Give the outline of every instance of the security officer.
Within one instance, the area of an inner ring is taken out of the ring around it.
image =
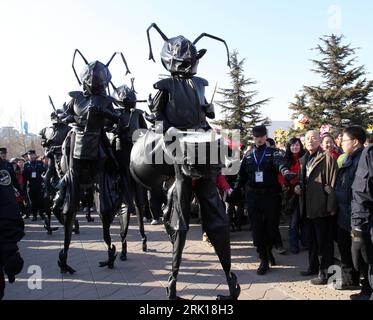
[[[352,233],[352,256],[355,268],[363,274],[362,289],[360,293],[351,296],[351,300],[368,300],[373,298],[373,144],[370,144],[363,152],[361,156],[352,188],[353,198],[351,205],[352,209],[352,217],[351,221]]]
[[[17,243],[24,235],[24,223],[19,211],[15,196],[14,189],[12,185],[11,177],[8,168],[7,162],[0,158],[0,300],[3,298],[5,286],[5,282],[4,273],[8,276],[9,282],[12,283],[15,281],[15,277],[22,269],[23,265],[23,261],[18,251]]]
[[[18,191],[19,189],[19,185],[16,176],[13,166],[7,159],[7,148],[2,147],[1,149],[0,147],[0,158],[4,163],[11,177],[12,184]]]
[[[38,211],[43,221],[45,219],[44,214],[45,210],[44,206],[43,191],[43,175],[46,170],[43,162],[36,160],[36,154],[35,150],[28,150],[28,157],[29,161],[25,163],[24,170],[23,174],[25,191],[27,192],[28,187],[28,193],[31,204],[31,211],[33,215],[32,221],[36,221]]]
[[[254,245],[256,246],[261,262],[257,272],[258,275],[264,275],[269,269],[269,261],[273,265],[275,262],[272,253],[272,247],[275,243],[276,239],[276,233],[278,226],[278,206],[281,189],[277,179],[278,172],[282,173],[288,182],[296,175],[291,173],[285,163],[284,159],[278,150],[273,148],[269,148],[266,143],[267,137],[267,128],[263,125],[254,127],[252,131],[255,141],[255,146],[243,159],[237,180],[234,192],[238,192],[241,188],[245,188],[246,200],[251,217]]]

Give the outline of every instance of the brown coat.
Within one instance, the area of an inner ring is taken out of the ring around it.
[[[310,156],[308,153],[300,159],[300,164],[301,166],[299,176],[299,181],[303,191],[300,197],[300,208],[301,216],[306,216],[310,219],[329,216],[337,211],[337,204],[334,192],[329,195],[325,192],[324,187],[327,185],[334,188],[335,186],[338,168],[337,162],[332,156],[325,152],[320,148],[317,153],[316,157],[310,169],[310,174],[308,179],[306,181],[306,164]]]

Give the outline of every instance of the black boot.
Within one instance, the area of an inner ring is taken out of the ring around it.
[[[127,259],[127,241],[125,240],[123,241],[122,242],[122,249],[120,257],[121,262],[122,261],[126,261]]]
[[[231,295],[227,296],[218,295],[217,300],[237,300],[240,294],[241,290],[241,289],[236,276],[235,274],[231,272],[229,278],[227,278],[227,281],[229,289],[230,294]]]
[[[71,274],[74,274],[76,271],[74,269],[67,265],[67,253],[66,255],[62,249],[59,254],[59,258],[58,265],[60,268],[62,274],[66,274],[67,272]]]
[[[276,261],[273,255],[272,250],[273,249],[268,249],[268,259],[269,261],[271,266],[276,266]]]
[[[317,278],[311,280],[311,284],[316,285],[326,285],[328,282],[328,276],[327,271],[323,270],[321,270]]]
[[[52,228],[52,227],[49,226],[51,225],[47,225],[46,222],[43,227],[45,228],[43,229],[46,229],[48,235],[52,235],[53,233],[53,231],[57,231],[59,229],[56,227]]]
[[[50,225],[51,221],[50,220],[48,217],[45,217],[44,222],[44,227],[47,231],[48,236],[49,235],[52,235],[53,231],[57,231],[58,229],[57,227],[53,227],[53,229]]]
[[[94,218],[92,218],[90,214],[86,214],[86,218],[88,223],[93,223],[94,222]]]
[[[44,213],[40,213],[41,220],[44,221],[45,221],[46,215],[45,217]]]
[[[79,221],[76,219],[74,223],[74,227],[72,231],[77,235],[80,234]]]
[[[342,280],[340,284],[341,285],[336,285],[335,284],[334,289],[339,290],[356,290],[360,289],[359,279],[360,277],[360,273],[356,271],[352,268],[346,267],[344,264],[342,267]]]
[[[373,292],[372,288],[371,288],[368,280],[364,279],[363,281],[362,279],[362,288],[360,293],[351,295],[350,298],[352,300],[358,300],[365,301],[370,300],[370,298]]]
[[[169,300],[186,300],[176,295],[176,279],[173,278],[172,275],[171,275],[168,280],[168,285],[166,289],[166,292]]]
[[[47,231],[47,234],[50,235],[52,235],[52,231],[50,226],[50,222],[46,217],[44,220],[44,227],[43,225],[44,229],[48,230]]]
[[[115,245],[112,245],[110,249],[109,247],[108,254],[108,260],[104,262],[100,262],[99,265],[99,267],[104,267],[108,266],[109,269],[113,269],[114,267],[114,263],[116,259],[117,255],[116,253],[116,249]]]
[[[91,212],[90,208],[88,208],[88,212],[86,214],[86,218],[88,223],[90,223],[94,222],[94,218],[91,217]]]
[[[259,267],[257,271],[257,274],[260,275],[265,275],[270,268],[269,265],[268,260],[264,259],[262,259]]]

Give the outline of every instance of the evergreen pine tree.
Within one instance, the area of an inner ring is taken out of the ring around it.
[[[229,75],[231,79],[232,88],[221,89],[217,92],[223,96],[223,100],[215,102],[220,106],[224,116],[222,120],[216,121],[213,123],[224,129],[239,129],[241,132],[241,137],[246,141],[251,138],[251,130],[254,126],[262,124],[268,125],[270,122],[268,118],[261,116],[260,108],[267,103],[271,99],[266,99],[254,102],[253,100],[259,92],[255,90],[250,90],[247,88],[258,83],[251,78],[245,78],[243,64],[244,66],[245,59],[241,60],[238,59],[238,52],[234,51],[230,56],[231,68]]]
[[[296,96],[296,101],[289,106],[294,111],[293,118],[296,118],[300,113],[305,115],[310,119],[306,129],[318,129],[323,124],[329,124],[336,128],[340,128],[346,125],[359,125],[365,127],[372,121],[373,112],[370,105],[371,99],[370,95],[373,90],[373,81],[368,81],[365,76],[364,66],[355,66],[357,48],[352,48],[350,44],[346,45],[342,43],[343,36],[331,35],[320,38],[321,43],[315,49],[321,56],[320,60],[311,60],[315,66],[311,71],[320,75],[322,79],[321,85],[317,86],[304,86],[304,100],[300,99],[300,96]]]

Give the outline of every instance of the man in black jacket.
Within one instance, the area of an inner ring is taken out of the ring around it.
[[[279,171],[283,174],[288,182],[296,175],[290,173],[284,159],[279,150],[273,148],[269,148],[266,143],[267,139],[267,130],[265,126],[257,126],[253,128],[253,134],[255,141],[255,147],[243,158],[237,180],[234,192],[242,188],[246,188],[246,198],[252,224],[253,238],[261,262],[257,272],[258,275],[265,275],[269,269],[269,263],[275,265],[275,260],[272,254],[272,248],[276,242],[278,234],[278,226],[279,222],[278,215],[278,205],[280,202],[280,196],[281,188],[277,178]]]
[[[352,217],[351,221],[352,235],[352,257],[355,268],[362,272],[364,277],[363,282],[363,287],[361,293],[350,297],[354,300],[368,300],[373,291],[373,269],[373,201],[373,144],[370,144],[363,152],[361,156],[356,174],[355,180],[352,186],[353,198],[351,205],[352,209]]]
[[[29,161],[25,163],[23,175],[24,183],[25,193],[28,192],[29,198],[31,202],[31,209],[33,216],[32,221],[36,222],[38,211],[43,221],[45,218],[44,214],[45,210],[43,195],[43,175],[46,170],[44,165],[42,161],[37,160],[37,158],[35,150],[28,150],[28,157]]]
[[[15,281],[15,277],[22,269],[23,265],[23,261],[18,251],[17,243],[21,240],[24,235],[24,223],[19,211],[16,201],[14,191],[11,180],[11,176],[7,168],[7,163],[0,158],[0,300],[4,297],[5,281],[4,273],[8,276],[9,282],[12,283]]]
[[[342,141],[343,152],[347,154],[347,158],[344,160],[343,164],[338,173],[335,190],[338,204],[338,218],[337,239],[339,250],[341,254],[342,272],[342,289],[351,286],[358,286],[360,274],[354,267],[353,264],[351,252],[351,215],[352,187],[355,177],[356,172],[361,155],[364,149],[363,145],[366,138],[365,132],[361,127],[355,126],[344,129]]]

